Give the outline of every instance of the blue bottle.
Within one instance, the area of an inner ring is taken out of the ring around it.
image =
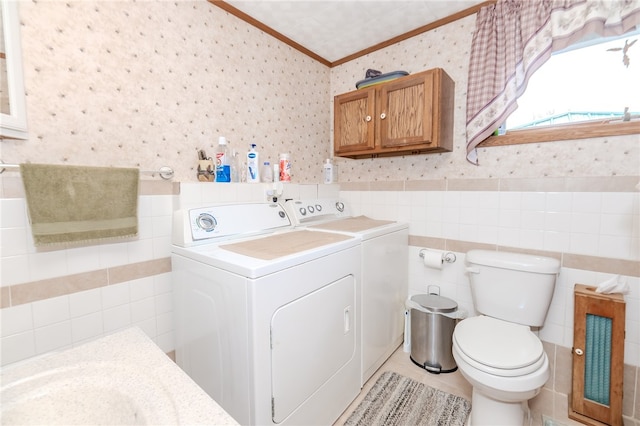
[[[230,157],[226,138],[222,136],[219,139],[219,143],[218,147],[216,151],[216,182],[231,182]]]

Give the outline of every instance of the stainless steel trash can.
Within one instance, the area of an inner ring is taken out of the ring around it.
[[[448,373],[458,369],[452,354],[452,337],[457,318],[457,303],[451,299],[433,294],[419,294],[411,297],[411,311],[410,316],[411,326],[411,349],[410,358],[414,363],[432,373]]]

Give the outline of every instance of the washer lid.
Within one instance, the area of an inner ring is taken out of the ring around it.
[[[454,336],[458,346],[469,358],[483,365],[501,370],[522,369],[537,362],[542,358],[544,353],[541,341],[525,326],[504,321],[485,316],[478,316],[463,320],[456,326]]]

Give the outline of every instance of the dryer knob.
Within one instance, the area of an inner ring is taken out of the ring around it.
[[[336,209],[340,212],[344,212],[344,203],[340,202],[336,202]]]
[[[305,216],[307,213],[305,208],[303,207],[302,206],[299,210],[300,214],[303,216]]]

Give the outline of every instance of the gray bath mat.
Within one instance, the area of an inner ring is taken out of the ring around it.
[[[378,379],[372,388],[347,420],[345,425],[354,426],[404,426],[408,425],[439,426],[464,426],[471,409],[471,403],[463,398],[430,387],[416,381],[393,372],[384,372]]]

